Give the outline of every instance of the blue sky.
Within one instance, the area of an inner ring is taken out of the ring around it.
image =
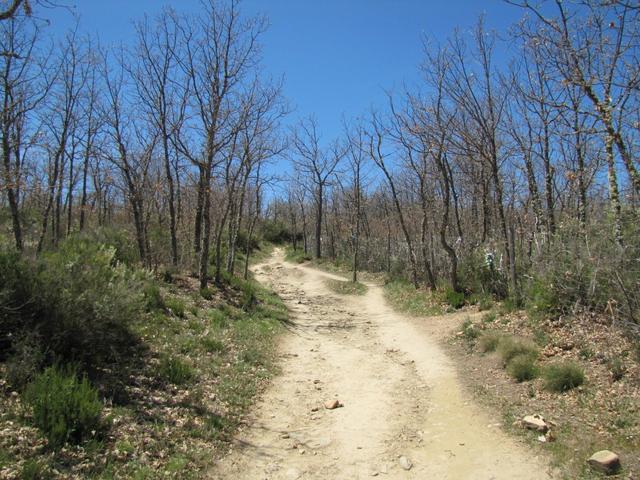
[[[521,11],[499,0],[437,0],[245,0],[241,8],[248,14],[263,13],[269,18],[270,27],[263,39],[265,69],[275,76],[285,75],[285,95],[296,109],[290,121],[303,116],[316,115],[325,141],[340,134],[341,116],[351,118],[365,114],[373,107],[385,105],[385,91],[401,88],[403,83],[412,84],[419,82],[419,66],[422,56],[421,38],[425,34],[443,42],[457,25],[463,32],[474,24],[479,14],[485,13],[487,26],[506,34],[508,27],[518,19]],[[165,1],[153,0],[65,0],[81,17],[81,30],[98,34],[104,43],[129,43],[133,34],[132,20],[147,14],[153,16],[161,11],[163,5],[170,5],[179,11],[197,13],[200,7],[198,0]],[[55,32],[62,31],[72,23],[72,15],[65,9],[38,11],[41,17],[49,19]]]

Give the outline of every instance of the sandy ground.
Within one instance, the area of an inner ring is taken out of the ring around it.
[[[501,431],[499,420],[473,403],[463,391],[454,366],[438,344],[438,338],[462,322],[459,315],[418,319],[408,318],[395,312],[386,304],[380,287],[371,284],[365,296],[339,296],[326,288],[325,279],[338,277],[309,267],[284,263],[282,250],[277,250],[269,261],[255,268],[257,279],[275,290],[290,308],[292,324],[281,345],[281,372],[259,402],[226,456],[210,474],[212,479],[356,479],[376,477],[394,479],[552,479],[547,462]],[[332,410],[324,409],[324,402],[337,398],[345,406]]]

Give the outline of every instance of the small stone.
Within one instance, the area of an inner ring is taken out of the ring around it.
[[[525,428],[538,431],[542,433],[546,433],[549,429],[549,427],[542,416],[535,414],[537,415],[527,415],[522,419],[522,423]]]
[[[594,469],[608,475],[616,473],[621,467],[619,456],[613,452],[606,450],[595,452],[586,462]]]
[[[314,407],[312,407],[311,410],[312,412],[316,412],[320,409],[316,406]]]
[[[405,470],[407,470],[407,471],[411,469],[413,465],[411,461],[405,456],[400,456],[398,460],[399,465]]]
[[[330,410],[335,409],[341,407],[343,407],[343,405],[339,400],[335,399],[334,400],[330,400],[324,403],[324,406],[325,408]]]
[[[283,433],[285,434],[282,434],[280,438],[283,439],[289,439],[290,437],[291,436],[287,433]]]

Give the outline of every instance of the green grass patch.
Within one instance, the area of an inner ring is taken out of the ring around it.
[[[503,361],[504,365],[508,365],[511,360],[516,356],[525,355],[537,358],[539,352],[535,344],[527,340],[519,338],[505,336],[500,339],[497,349]]]
[[[496,351],[501,339],[503,338],[503,335],[497,332],[493,331],[483,333],[479,340],[478,344],[481,351],[487,353]]]
[[[572,362],[564,362],[548,366],[544,372],[545,386],[548,390],[558,392],[564,392],[582,385],[585,381],[584,369],[576,363]]]
[[[536,360],[534,356],[526,354],[520,354],[512,358],[507,365],[507,372],[518,382],[522,382],[531,380],[537,377],[538,373],[538,369],[536,364]]]
[[[294,250],[292,247],[288,246],[285,251],[285,260],[292,263],[303,263],[312,259],[311,254],[305,254],[302,249],[298,249]]]
[[[180,318],[184,318],[186,315],[186,309],[185,302],[179,298],[175,297],[172,297],[165,299],[164,303],[166,309],[170,311],[174,315]]]
[[[329,289],[338,294],[345,295],[363,295],[367,292],[368,288],[367,286],[359,282],[344,281],[340,280],[329,279],[325,281],[325,283]]]
[[[429,316],[442,315],[442,309],[435,294],[421,289],[416,289],[411,283],[400,280],[395,280],[388,283],[384,286],[384,293],[386,298],[395,309],[416,316]]]
[[[191,383],[196,377],[196,371],[189,363],[176,356],[166,354],[161,356],[157,371],[158,377],[167,382],[177,385],[183,385]]]

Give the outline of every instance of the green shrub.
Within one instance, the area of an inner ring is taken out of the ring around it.
[[[482,295],[479,299],[477,303],[479,311],[484,311],[489,310],[493,307],[494,303],[492,298],[488,295]]]
[[[114,257],[115,261],[131,266],[137,263],[140,259],[136,241],[134,239],[134,234],[121,226],[117,228],[107,227],[101,227],[79,236],[85,239],[91,243],[102,245],[114,249]]]
[[[166,306],[165,301],[160,290],[159,286],[152,282],[149,282],[144,286],[143,291],[146,308],[148,312],[159,310],[164,310]]]
[[[14,341],[12,354],[6,362],[6,375],[7,379],[14,389],[21,390],[35,378],[47,361],[45,350],[35,334],[25,334],[24,336]]]
[[[463,335],[467,340],[474,340],[480,336],[480,332],[478,329],[468,317],[463,323],[461,327]]]
[[[464,306],[465,302],[464,292],[458,292],[450,288],[447,288],[444,293],[445,301],[454,308],[458,309]]]
[[[293,236],[284,222],[265,220],[261,226],[261,232],[264,239],[268,242],[276,244],[281,244],[292,241]]]
[[[215,337],[210,335],[210,336],[205,337],[201,340],[203,348],[210,353],[217,353],[225,351],[225,345],[223,341]]]
[[[293,250],[293,248],[288,248],[285,255],[285,260],[290,262],[297,263],[303,263],[312,259],[312,258],[309,254],[305,254],[302,249]]]
[[[98,397],[98,392],[91,385],[85,376],[80,381],[73,369],[54,367],[46,368],[27,388],[24,395],[25,402],[33,409],[33,418],[35,426],[41,430],[48,440],[49,446],[55,449],[62,447],[66,442],[79,443],[92,437],[100,428],[100,417],[102,405]]]
[[[503,337],[500,333],[496,332],[486,332],[480,337],[479,342],[479,347],[481,351],[486,352],[494,352],[497,348],[500,342]]]
[[[177,317],[182,318],[186,317],[186,309],[184,301],[178,298],[174,297],[170,297],[165,300],[165,306],[171,313]]]
[[[228,324],[228,315],[224,312],[217,309],[213,309],[209,311],[208,315],[211,321],[212,325],[213,325],[219,328],[225,328]]]
[[[250,281],[244,281],[241,287],[242,295],[242,308],[246,311],[250,310],[254,307],[257,302],[257,297],[256,293],[257,291],[256,287],[254,283]]]
[[[196,373],[192,366],[180,358],[175,356],[163,355],[158,366],[158,376],[165,381],[177,385],[182,385],[187,384],[194,380],[196,376]]]
[[[532,259],[532,268],[528,276],[531,280],[524,285],[528,297],[527,306],[530,315],[541,318],[556,318],[562,315],[570,315],[576,310],[588,310],[602,313],[612,308],[614,315],[632,322],[640,323],[640,297],[632,294],[640,289],[640,224],[637,220],[637,214],[630,209],[623,212],[623,226],[624,246],[619,246],[613,241],[611,219],[593,217],[585,232],[577,221],[563,221],[550,241]],[[590,239],[586,245],[585,238]]]
[[[201,288],[199,292],[200,292],[201,297],[207,300],[212,300],[214,296],[214,290],[209,287],[204,287],[206,288]]]
[[[494,312],[486,312],[482,317],[482,322],[485,323],[491,323],[495,321],[497,317],[497,314]]]
[[[527,293],[528,300],[527,303],[527,311],[530,317],[535,319],[539,318],[541,319],[551,317],[561,313],[564,308],[562,301],[553,285],[539,279],[532,281]]]
[[[510,337],[503,337],[500,341],[498,347],[498,351],[505,365],[507,365],[514,357],[522,355],[527,355],[537,359],[538,353],[538,348],[532,342],[521,339]]]
[[[519,301],[511,297],[505,297],[499,309],[501,314],[505,314],[510,313],[516,311],[520,308]]]
[[[536,365],[536,360],[534,356],[526,354],[521,354],[512,358],[507,365],[507,372],[518,382],[528,381],[534,379],[538,374],[538,369]]]
[[[613,381],[619,381],[626,375],[627,369],[623,361],[620,358],[616,357],[608,360],[607,364],[612,377]]]
[[[475,249],[468,254],[460,258],[458,274],[465,289],[474,293],[492,296],[499,300],[505,298],[508,292],[506,276],[496,267],[495,260],[493,265],[489,264],[484,253]]]
[[[559,392],[564,392],[579,386],[583,384],[585,380],[584,370],[578,364],[571,362],[553,364],[546,368],[544,373],[545,381],[545,387],[549,390]]]
[[[115,248],[105,246],[83,237],[72,237],[60,244],[57,252],[45,253],[35,262],[0,253],[0,339],[11,339],[10,345],[0,345],[0,351],[12,351],[12,344],[26,332],[32,333],[40,344],[46,346],[50,358],[65,363],[79,363],[89,371],[94,371],[121,356],[124,350],[134,344],[136,339],[128,327],[143,308],[142,274],[133,271],[115,259]],[[5,277],[4,269],[14,270]],[[18,279],[23,283],[17,286]]]
[[[21,480],[47,480],[53,478],[53,474],[48,470],[40,463],[34,459],[30,459],[25,462],[22,468],[20,476]]]

